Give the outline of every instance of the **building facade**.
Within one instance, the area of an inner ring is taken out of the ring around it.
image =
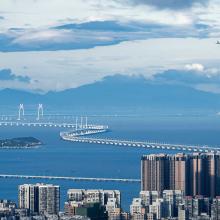
[[[89,210],[96,210],[93,212],[96,212],[96,218],[98,215],[101,220],[100,216],[105,216],[102,219],[106,218],[107,215],[109,219],[115,220],[113,219],[120,219],[121,217],[121,196],[120,191],[116,190],[101,190],[91,189],[87,190],[83,189],[69,189],[67,193],[67,196],[68,200],[65,204],[65,213],[68,215],[74,215],[79,214],[78,211],[83,209],[83,207]],[[83,213],[83,215],[91,218],[91,219],[95,218],[95,213],[93,216],[92,214],[88,212],[89,213]]]
[[[149,155],[143,156],[141,162],[141,184],[142,190],[147,191],[157,191],[160,193],[164,190],[180,190],[184,191],[185,195],[190,196],[202,195],[208,197],[215,197],[220,195],[220,155],[212,153],[196,153],[191,155],[183,154],[169,155],[165,154]]]
[[[56,214],[59,212],[60,208],[60,187],[55,185],[47,184],[35,184],[37,185],[29,184],[19,185],[19,208],[24,209],[28,209],[32,214],[35,213],[41,213]]]

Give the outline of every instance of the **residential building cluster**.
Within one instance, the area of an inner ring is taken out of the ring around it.
[[[18,187],[18,206],[13,202],[6,200],[0,201],[0,219],[3,220],[33,220],[44,220],[48,219],[61,220],[73,220],[77,219],[86,220],[93,220],[98,219],[102,220],[113,219],[121,219],[124,215],[126,220],[128,213],[123,213],[121,209],[121,195],[120,191],[116,190],[97,190],[73,189],[69,189],[67,193],[67,200],[64,205],[64,210],[62,213],[60,210],[60,187],[56,185],[48,184],[25,184]]]
[[[67,194],[68,198],[68,200],[65,204],[65,214],[70,216],[73,215],[89,216],[92,219],[112,219],[116,219],[114,218],[120,219],[121,213],[122,215],[121,206],[121,196],[120,191],[116,190],[94,190],[74,189],[70,189]]]
[[[210,153],[196,153],[194,154],[180,154],[172,155],[162,154],[144,155],[141,160],[141,191],[138,198],[134,198],[130,206],[130,212],[124,212],[121,207],[121,193],[117,190],[79,189],[69,189],[67,192],[67,199],[64,205],[64,210],[61,212],[60,203],[60,186],[49,184],[26,184],[18,186],[18,204],[7,200],[0,200],[0,220],[54,220],[74,220],[76,219],[87,220],[160,220],[164,219],[183,220],[220,220],[220,154]]]
[[[220,195],[220,154],[208,153],[196,153],[192,154],[179,154],[173,155],[159,154],[147,155],[142,157],[141,164],[141,176],[142,182],[141,186],[142,190],[147,191],[156,191],[161,192],[164,190],[182,190],[185,195],[191,196],[202,195],[208,197],[214,197]]]
[[[157,191],[141,191],[139,197],[140,198],[134,198],[130,207],[130,215],[131,215],[130,219],[135,220],[158,220],[162,219],[183,220],[220,220],[220,197],[213,198],[201,196],[184,196],[183,191],[177,190],[164,190],[161,194]]]

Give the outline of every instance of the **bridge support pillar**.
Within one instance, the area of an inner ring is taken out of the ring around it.
[[[25,105],[21,104],[19,106],[18,116],[18,120],[21,120],[22,115],[24,118],[24,106]]]
[[[40,120],[40,117],[43,118],[43,113],[44,115],[43,108],[43,104],[39,104],[38,107],[37,115],[37,119],[35,120]]]

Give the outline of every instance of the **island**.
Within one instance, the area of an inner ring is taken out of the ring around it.
[[[0,139],[0,149],[19,149],[36,148],[43,144],[42,143],[41,141],[33,137],[21,137],[17,138],[5,139]]]

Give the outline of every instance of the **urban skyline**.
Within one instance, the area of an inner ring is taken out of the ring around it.
[[[214,193],[215,185],[205,189],[201,187],[202,182],[210,183],[218,185],[207,171],[217,171],[211,165],[215,164],[218,169],[219,165],[220,154],[195,153],[193,154],[183,154],[169,155],[163,154],[145,155],[141,157],[142,187],[139,196],[131,201],[130,212],[125,212],[121,207],[121,194],[119,190],[83,189],[70,189],[66,192],[67,196],[67,200],[64,205],[64,211],[60,207],[60,186],[40,183],[34,184],[23,184],[18,187],[18,209],[15,203],[8,200],[1,201],[0,216],[19,216],[20,219],[25,216],[31,219],[39,218],[56,219],[72,219],[76,218],[85,219],[97,219],[123,220],[127,219],[138,220],[148,220],[173,219],[187,220],[192,219],[216,219],[220,218],[220,197],[217,191]],[[193,175],[191,182],[187,181],[189,174],[194,172],[199,173],[199,176]],[[172,176],[172,172],[180,177],[183,181],[179,185],[178,178]],[[155,178],[146,179],[146,174],[154,171],[150,176]],[[153,169],[143,169],[143,167],[149,166],[150,162]],[[166,175],[160,174],[168,168]],[[205,174],[205,179],[200,178]],[[191,187],[194,191],[187,190]],[[148,190],[147,186],[152,186]],[[169,183],[170,187],[165,183]],[[201,172],[207,172],[206,174]]]
[[[0,0],[0,220],[187,220],[220,220],[220,15],[220,0],[21,0]]]

